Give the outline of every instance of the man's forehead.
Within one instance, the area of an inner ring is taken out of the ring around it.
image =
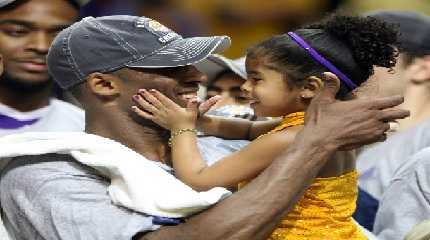
[[[54,26],[70,25],[77,19],[78,15],[78,10],[65,0],[51,0],[47,1],[35,0],[31,0],[29,1],[25,1],[5,10],[0,10],[0,21],[5,22],[17,22],[15,23],[23,22],[34,25],[47,26],[45,27]]]

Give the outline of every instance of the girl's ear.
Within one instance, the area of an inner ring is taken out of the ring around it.
[[[309,100],[313,98],[322,88],[324,85],[324,83],[322,79],[318,77],[314,76],[309,76],[305,81],[305,83],[303,87],[302,86],[302,91],[300,97],[305,100]]]

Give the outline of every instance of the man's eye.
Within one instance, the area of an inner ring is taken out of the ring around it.
[[[24,29],[4,29],[3,32],[7,35],[14,37],[21,37],[26,35],[30,32],[28,30]]]

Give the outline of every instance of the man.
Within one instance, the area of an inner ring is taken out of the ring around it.
[[[1,0],[0,5],[0,43],[1,65],[5,67],[0,77],[0,136],[25,131],[79,131],[84,129],[84,115],[83,111],[65,102],[52,98],[52,81],[48,74],[45,58],[49,47],[56,33],[73,23],[78,18],[79,10],[78,1],[66,0],[53,0],[49,1],[39,0]],[[0,219],[0,239],[7,239],[7,237]]]
[[[197,65],[198,69],[203,72],[209,77],[206,86],[206,100],[217,95],[221,97],[217,104],[211,108],[210,114],[222,116],[232,116],[254,120],[256,118],[252,110],[249,106],[249,98],[240,88],[247,78],[245,67],[245,57],[234,60],[215,54],[207,58],[209,60]]]
[[[399,94],[404,95],[405,99],[403,107],[411,111],[411,117],[407,119],[401,120],[399,126],[401,131],[409,129],[430,118],[430,97],[428,93],[430,82],[430,16],[414,12],[400,11],[378,11],[368,15],[375,17],[392,24],[399,26],[400,38],[399,36],[400,52],[398,61],[394,69],[391,72],[379,67],[375,68],[375,73],[371,78],[378,84],[377,91],[379,96],[390,96]]]
[[[171,239],[207,239],[267,239],[282,217],[290,210],[319,170],[336,150],[355,148],[364,144],[384,140],[389,121],[407,116],[409,112],[392,108],[402,102],[402,98],[396,97],[381,99],[338,102],[333,98],[339,87],[339,80],[331,74],[327,74],[326,86],[309,108],[306,125],[293,144],[283,153],[262,173],[246,187],[209,209],[188,219],[177,226],[168,226],[151,216],[140,214],[113,205],[106,192],[109,181],[90,168],[81,165],[68,155],[53,154],[17,157],[1,172],[0,195],[9,229],[17,239],[138,239],[142,240]],[[86,18],[60,33],[54,41],[48,56],[48,64],[50,72],[61,87],[72,91],[86,111],[86,132],[112,139],[151,160],[167,164],[171,161],[165,130],[137,116],[131,108],[134,104],[131,97],[140,89],[156,89],[183,106],[197,95],[198,85],[205,78],[192,64],[204,60],[209,54],[221,51],[229,45],[229,39],[225,37],[201,37],[184,39],[156,21],[144,17],[112,16],[100,18]]]
[[[359,182],[360,187],[379,201],[385,189],[388,185],[396,169],[406,161],[409,157],[423,148],[430,145],[430,109],[430,97],[429,93],[430,85],[430,17],[412,12],[392,11],[383,11],[370,14],[370,15],[391,23],[399,25],[401,50],[398,63],[397,63],[393,73],[380,69],[375,69],[375,79],[379,86],[379,90],[380,94],[387,96],[399,94],[404,94],[405,98],[405,103],[401,106],[411,111],[411,119],[400,120],[400,129],[417,125],[416,127],[396,134],[392,136],[385,142],[363,151],[359,156],[357,162],[357,167],[360,173]]]
[[[213,54],[206,59],[206,61],[199,62],[196,66],[198,70],[206,74],[207,78],[206,87],[206,99],[219,95],[220,99],[207,113],[208,115],[219,116],[229,118],[234,117],[255,120],[255,116],[252,109],[249,106],[249,102],[240,87],[246,81],[245,58],[243,57],[237,60],[233,60],[217,54]],[[247,140],[228,140],[209,135],[203,133],[199,133],[199,139],[198,143],[203,157],[209,164],[213,164],[218,160],[241,149],[250,142]]]
[[[80,109],[68,103],[53,98],[53,83],[48,73],[46,58],[50,44],[57,33],[77,20],[79,13],[78,1],[70,0],[18,0],[3,2],[4,6],[0,8],[0,52],[3,57],[4,71],[0,78],[0,136],[13,133],[28,131],[82,131],[84,127],[84,114]]]

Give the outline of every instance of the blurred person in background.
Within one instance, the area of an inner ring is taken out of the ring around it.
[[[206,75],[207,79],[205,86],[201,86],[203,89],[203,96],[206,100],[219,95],[219,100],[206,114],[214,116],[219,116],[231,118],[240,118],[252,120],[256,118],[253,111],[249,106],[249,101],[240,88],[242,84],[246,81],[245,58],[243,57],[239,59],[233,60],[217,54],[211,54],[206,60],[196,64],[197,69]],[[198,144],[203,158],[209,166],[216,162],[222,158],[239,150],[249,144],[249,140],[242,140],[224,139],[219,137],[208,135],[202,132],[198,133],[199,139]],[[236,190],[232,188],[231,190]]]
[[[245,57],[233,60],[223,56],[214,54],[208,57],[207,61],[197,64],[199,70],[206,74],[208,79],[206,86],[206,100],[212,97],[219,95],[220,99],[215,106],[212,107],[208,114],[217,116],[236,117],[253,120],[257,119],[251,107],[249,98],[244,91],[241,90],[241,85],[245,83],[246,79],[245,61]]]
[[[359,182],[361,187],[375,197],[379,204],[376,215],[373,232],[382,240],[403,240],[415,225],[430,218],[430,110],[430,16],[413,12],[397,11],[381,11],[370,14],[390,22],[399,24],[401,35],[399,62],[393,75],[376,69],[378,77],[386,79],[386,83],[382,82],[379,88],[381,95],[403,94],[406,98],[403,107],[411,110],[411,119],[404,121],[400,121],[400,132],[392,136],[385,142],[364,151],[358,158],[357,165],[362,170]]]
[[[360,174],[359,185],[363,191],[359,197],[357,212],[355,216],[362,225],[368,225],[372,229],[375,216],[382,195],[392,179],[397,168],[409,159],[413,154],[430,145],[430,20],[429,16],[413,12],[401,11],[379,11],[368,14],[393,24],[398,25],[400,34],[400,52],[397,64],[391,72],[381,68],[375,67],[375,73],[369,80],[377,84],[378,96],[405,95],[404,108],[411,111],[410,119],[399,121],[401,132],[394,134],[387,141],[364,150],[359,155],[357,161],[357,167]]]
[[[83,2],[68,0],[8,0],[0,3],[0,51],[2,58],[3,71],[0,77],[0,136],[15,133],[27,131],[82,131],[84,127],[84,115],[83,111],[68,103],[52,98],[53,92],[53,85],[48,72],[45,58],[51,43],[57,33],[78,19],[79,7]],[[0,240],[9,239],[0,218]]]
[[[3,58],[4,71],[0,78],[0,136],[8,134],[26,131],[80,131],[84,129],[84,113],[76,107],[68,103],[52,98],[53,92],[53,82],[49,75],[45,58],[51,43],[57,33],[78,19],[80,2],[71,0],[16,0],[0,8],[0,52]]]
[[[413,231],[413,227],[430,218],[430,147],[426,147],[407,158],[403,164],[395,171],[389,185],[385,188],[380,201],[380,205],[376,215],[375,223],[373,232],[377,235],[378,239],[383,240],[403,240],[408,233]],[[429,233],[429,229],[427,226],[427,233]],[[373,159],[377,161],[380,159]]]

